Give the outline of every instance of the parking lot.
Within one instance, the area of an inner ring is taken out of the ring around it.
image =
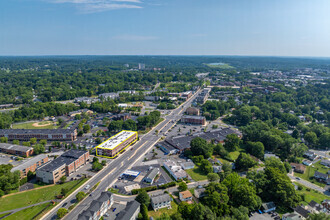
[[[23,162],[28,159],[22,159],[22,158],[7,154],[0,153],[0,164],[12,164],[14,167],[19,165],[23,163]],[[20,158],[20,160],[15,160],[15,158]]]
[[[195,125],[187,124],[177,123],[165,136],[167,137],[165,138],[178,136],[191,134],[200,132],[204,131],[205,127],[206,126],[199,125]]]

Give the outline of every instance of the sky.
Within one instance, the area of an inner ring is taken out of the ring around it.
[[[265,56],[297,56],[330,57],[330,0],[324,0],[0,0],[0,55],[242,55]]]

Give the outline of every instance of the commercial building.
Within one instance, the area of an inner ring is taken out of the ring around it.
[[[157,143],[157,147],[158,145],[160,149],[161,150],[163,151],[165,155],[169,155],[176,154],[179,152],[178,149],[177,149],[165,141],[160,141],[162,142]]]
[[[81,220],[98,220],[109,210],[113,203],[113,194],[107,191],[106,192],[102,192],[100,196],[95,200],[92,201],[90,206],[84,211],[79,215],[78,214],[78,219]]]
[[[190,148],[190,144],[191,140],[197,137],[203,138],[204,139],[208,141],[208,142],[213,141],[216,143],[223,143],[226,138],[227,135],[231,134],[235,134],[239,137],[241,137],[240,133],[230,128],[224,128],[226,129],[221,129],[213,130],[209,132],[204,132],[194,133],[193,135],[189,136],[179,136],[171,138],[165,139],[165,141],[163,142],[159,142],[158,146],[162,146],[161,148],[163,151],[167,149],[170,150],[170,145],[178,150],[178,152],[183,152],[185,149]]]
[[[150,170],[144,178],[144,181],[148,183],[153,184],[154,180],[155,179],[158,174],[159,176],[160,171],[159,168],[154,168]]]
[[[127,131],[125,130],[118,133],[107,140],[96,147],[96,155],[109,158],[113,158],[119,154],[119,153],[132,144],[136,141],[138,137],[138,133],[135,131]]]
[[[128,202],[124,210],[121,211],[118,215],[116,219],[117,220],[136,220],[140,211],[140,203],[135,200]]]
[[[45,139],[49,141],[72,141],[76,140],[77,136],[77,131],[74,129],[0,129],[0,137],[7,137],[9,141],[10,140],[13,140],[28,141],[32,138],[37,138],[38,140]]]
[[[187,100],[188,99],[192,96],[192,92],[191,91],[188,91],[181,93],[181,99]]]
[[[179,166],[173,161],[167,161],[163,163],[164,168],[168,171],[173,178],[177,181],[188,177],[187,173]]]
[[[199,115],[200,114],[200,110],[197,108],[192,107],[188,107],[186,110],[186,114],[189,115]]]
[[[167,194],[161,194],[163,195],[159,195],[151,197],[151,205],[153,209],[153,210],[157,211],[158,209],[165,208],[169,208],[167,209],[171,208],[171,201],[172,201],[171,197]]]
[[[0,152],[8,154],[11,154],[24,157],[28,157],[32,155],[33,155],[33,148],[31,147],[29,147],[17,145],[5,143],[0,143]]]
[[[82,151],[78,150],[70,150],[61,155],[61,156],[37,169],[36,174],[37,180],[41,181],[45,183],[51,183],[51,184],[59,182],[61,177],[64,176],[68,176],[79,169],[81,167],[85,165],[89,159],[89,152]]]
[[[181,122],[183,123],[192,124],[205,125],[206,121],[206,118],[203,116],[187,115],[183,115],[181,118]]]
[[[180,201],[190,203],[192,202],[192,194],[189,190],[185,190],[187,191],[179,192],[179,197]]]
[[[23,178],[27,176],[27,174],[29,171],[34,172],[40,167],[46,163],[47,163],[49,159],[47,155],[43,154],[42,154],[34,157],[25,161],[21,164],[15,167],[11,170],[13,172],[18,170],[21,174],[21,178]]]

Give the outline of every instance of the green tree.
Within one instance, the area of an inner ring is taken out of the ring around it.
[[[43,139],[39,141],[39,143],[45,146],[46,144],[47,146],[47,140]]]
[[[81,191],[82,192],[78,192],[76,195],[76,199],[78,202],[82,200],[86,195],[85,192]]]
[[[58,209],[57,213],[57,217],[60,219],[64,217],[68,212],[68,210],[64,208],[59,208],[61,209]]]
[[[1,137],[0,140],[1,143],[8,143],[8,138],[6,137]]]
[[[97,162],[93,162],[92,164],[92,168],[94,171],[98,171],[102,170],[103,167],[101,163]]]
[[[144,220],[148,220],[149,219],[148,214],[148,209],[146,205],[145,204],[141,204],[141,211],[140,211],[142,215],[142,219]]]
[[[199,137],[197,137],[193,139],[190,144],[193,155],[203,155],[205,159],[206,158],[209,158],[212,154],[213,149],[212,148],[207,142],[206,140]]]
[[[18,145],[20,144],[20,141],[18,140],[13,140],[12,143]]]
[[[249,211],[249,209],[243,206],[241,206],[237,208],[232,207],[231,209],[232,213],[232,217],[236,220],[249,220],[249,215],[248,217]]]
[[[264,157],[264,146],[262,142],[247,142],[246,144],[246,148],[247,152],[248,152],[252,155],[260,159],[263,159]]]
[[[68,179],[67,178],[65,175],[60,178],[61,183],[66,183],[64,182]]]
[[[319,144],[320,148],[325,149],[330,149],[330,132],[325,133],[321,134],[319,140]]]
[[[189,188],[188,187],[186,183],[184,182],[180,182],[178,185],[178,189],[180,192],[185,191]]]
[[[250,155],[244,153],[240,153],[240,154],[237,159],[235,165],[236,163],[236,169],[241,170],[247,170],[252,167],[258,164],[257,163],[257,162],[250,157]]]
[[[207,177],[210,182],[218,182],[220,178],[218,174],[214,173],[211,173],[207,174]]]
[[[203,159],[200,164],[200,167],[199,167],[201,171],[205,174],[212,173],[213,171],[212,165],[208,160],[204,159]]]
[[[310,213],[308,217],[307,216],[307,220],[330,220],[330,216],[325,213],[321,213],[323,212],[319,213]]]
[[[228,202],[229,202],[228,190],[226,186],[220,183],[212,182],[207,185],[205,191],[205,197],[203,197],[202,202],[202,203],[210,208],[217,216],[221,216],[228,215],[230,211],[229,208]]]
[[[314,133],[316,132],[311,131],[309,132],[307,132],[304,136],[305,141],[309,144],[312,145],[312,146],[317,144],[318,139],[316,134]]]
[[[136,131],[137,129],[137,125],[135,121],[131,119],[128,119],[124,122],[123,123],[122,127],[125,131],[126,130]]]
[[[61,195],[66,196],[69,191],[68,189],[64,188],[62,188],[61,191]]]
[[[237,148],[239,147],[240,141],[239,137],[235,134],[229,134],[224,141],[225,142],[224,146],[227,151],[231,152],[236,151]]]
[[[270,157],[265,160],[265,166],[268,167],[276,168],[282,172],[283,173],[287,173],[286,170],[285,166],[284,165],[280,159],[279,158],[271,157]]]
[[[83,126],[83,131],[84,133],[88,133],[90,130],[91,129],[89,124],[87,124]]]
[[[140,191],[135,199],[135,200],[141,204],[147,205],[145,206],[148,207],[150,203],[150,198],[148,194],[145,190],[141,190],[143,191]]]
[[[37,138],[30,138],[30,143],[33,145],[37,143]]]

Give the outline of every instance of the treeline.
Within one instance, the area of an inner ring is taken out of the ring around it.
[[[60,116],[76,110],[80,108],[78,107],[73,104],[69,103],[70,104],[50,103],[44,103],[36,102],[38,103],[33,103],[29,105],[26,105],[17,109],[16,110],[5,113],[0,113],[0,129],[6,129],[10,128],[11,124],[15,122],[18,122],[38,119],[42,119],[47,116]]]
[[[136,123],[134,120],[130,119],[124,121],[122,120],[112,120],[109,125],[108,128],[110,132],[118,132],[122,130],[131,130],[135,131],[140,130],[144,130],[150,128],[152,128],[158,121],[159,123],[160,117],[161,115],[159,111],[151,111],[149,115],[141,116],[138,117]]]

